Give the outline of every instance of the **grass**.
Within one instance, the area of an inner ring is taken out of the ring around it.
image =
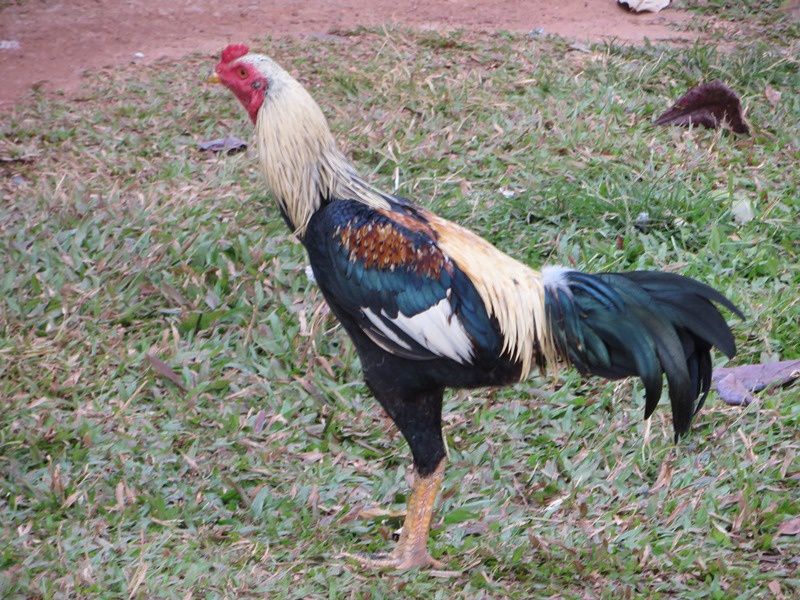
[[[797,14],[792,14],[792,7],[796,4],[795,0],[677,0],[669,6],[695,12],[704,17],[690,22],[685,26],[690,30],[698,30],[706,33],[708,38],[715,39],[718,43],[729,44],[732,40],[745,41],[760,40],[779,45],[785,45],[800,37],[800,21]]]
[[[570,371],[507,389],[448,395],[445,424],[450,460],[430,547],[452,573],[370,574],[340,558],[340,551],[376,551],[388,547],[402,519],[374,508],[403,508],[409,450],[363,387],[353,349],[304,275],[304,250],[289,237],[262,185],[253,150],[229,158],[201,154],[195,142],[229,133],[249,138],[251,126],[232,96],[200,83],[214,61],[199,57],[94,77],[78,101],[37,97],[2,123],[2,170],[0,302],[0,596],[37,598],[394,597],[732,598],[793,597],[800,591],[798,536],[777,535],[777,526],[800,512],[800,406],[797,387],[772,390],[748,408],[728,407],[712,396],[687,440],[673,446],[666,408],[642,423],[642,390],[637,384],[584,381]],[[311,87],[348,154],[370,178],[466,225],[525,262],[575,264],[587,270],[655,268],[679,271],[711,283],[729,295],[748,316],[734,325],[742,363],[800,356],[800,200],[800,107],[797,38],[772,48],[749,42],[723,56],[705,45],[683,48],[595,46],[586,54],[557,39],[359,30],[340,40],[270,40],[261,45]],[[755,134],[745,138],[718,131],[654,128],[650,120],[692,84],[719,77],[741,93]],[[732,206],[742,200],[751,203],[756,218],[741,226],[732,219]],[[783,96],[774,108],[764,97],[767,84]],[[640,212],[650,214],[646,232],[635,227]]]

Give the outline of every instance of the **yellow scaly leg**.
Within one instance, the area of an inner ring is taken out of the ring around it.
[[[408,503],[406,516],[397,546],[390,554],[366,555],[344,554],[365,566],[377,568],[391,568],[402,570],[428,566],[441,568],[443,564],[432,558],[427,550],[427,543],[435,502],[442,484],[445,465],[444,458],[434,472],[426,477],[416,475]]]

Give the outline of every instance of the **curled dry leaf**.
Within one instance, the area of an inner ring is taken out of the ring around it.
[[[406,516],[406,510],[393,510],[375,506],[370,507],[365,507],[359,510],[356,518],[365,520],[385,517],[394,518]]]
[[[208,151],[219,153],[234,154],[242,151],[247,148],[247,143],[243,140],[233,136],[225,136],[227,137],[200,142],[198,144],[199,150]]]
[[[741,134],[748,134],[750,129],[744,118],[740,99],[734,91],[720,81],[714,81],[690,89],[668,110],[655,120],[655,125],[677,125],[681,126],[700,125],[710,128],[717,128],[725,123],[733,132]]]
[[[766,85],[764,94],[766,98],[770,104],[774,107],[780,102],[781,98],[781,93],[773,88],[769,85]]]
[[[257,414],[254,421],[253,429],[255,433],[260,433],[263,431],[266,420],[266,413],[262,408]]]
[[[182,390],[186,389],[179,375],[174,372],[165,362],[152,354],[147,353],[146,357],[154,371],[160,376],[166,378]]]
[[[758,392],[768,387],[787,385],[800,377],[800,360],[788,360],[779,362],[745,365],[715,369],[712,375],[712,385],[716,390],[719,396],[729,405],[746,405],[755,400],[754,392]]]
[[[795,518],[790,518],[782,522],[778,527],[777,531],[779,535],[796,535],[800,534],[800,517],[793,517]]]

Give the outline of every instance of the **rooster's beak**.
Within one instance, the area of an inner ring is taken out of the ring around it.
[[[211,84],[219,84],[222,82],[217,74],[218,73],[213,73],[206,79],[206,83]]]

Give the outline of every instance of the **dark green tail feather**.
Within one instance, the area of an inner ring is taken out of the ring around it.
[[[667,378],[676,440],[688,430],[693,416],[703,405],[710,389],[712,366],[710,351],[714,345],[730,358],[736,353],[735,341],[730,329],[714,303],[721,304],[742,318],[742,313],[724,296],[709,286],[692,279],[675,274],[651,271],[592,274],[564,270],[551,278],[545,277],[545,299],[547,315],[560,353],[582,373],[617,379],[629,376],[640,376],[645,387],[645,418],[649,418],[660,400],[664,374]]]

